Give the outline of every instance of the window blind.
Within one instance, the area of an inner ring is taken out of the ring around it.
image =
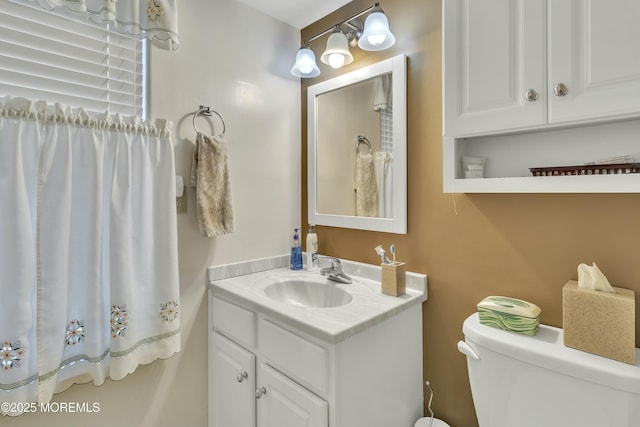
[[[108,24],[97,24],[87,20],[85,16],[65,9],[49,11],[23,1],[12,0],[0,2],[0,94],[50,102],[58,102],[90,111],[146,118],[146,40],[109,29]]]

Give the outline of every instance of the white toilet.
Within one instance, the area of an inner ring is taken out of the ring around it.
[[[563,346],[562,329],[541,325],[537,335],[530,337],[479,324],[478,314],[474,313],[464,321],[463,330],[466,340],[458,342],[458,349],[467,356],[467,363],[473,399],[480,427],[636,427],[640,425],[640,349],[636,349],[636,366],[626,364]]]

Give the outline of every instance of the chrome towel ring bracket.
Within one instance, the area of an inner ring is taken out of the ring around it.
[[[197,127],[196,122],[196,118],[200,115],[208,116],[209,117],[213,115],[213,114],[217,115],[222,123],[223,127],[222,134],[225,134],[226,130],[226,124],[221,114],[207,106],[200,105],[198,110],[195,113],[193,117],[193,125],[194,129],[197,133],[201,133]]]
[[[372,148],[371,144],[368,139],[364,136],[359,135],[357,138],[358,138],[356,145],[356,153],[360,152],[359,151],[360,144],[365,144],[368,146],[370,155],[372,152]]]

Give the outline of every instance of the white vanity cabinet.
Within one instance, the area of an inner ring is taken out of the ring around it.
[[[211,338],[212,400],[211,425],[218,427],[248,426],[275,427],[294,425],[313,427],[328,427],[327,403],[265,363],[256,364],[256,356],[217,332],[213,332]]]
[[[261,313],[259,308],[210,291],[209,304],[210,319],[209,338],[209,392],[210,398],[209,427],[351,427],[355,426],[386,427],[393,425],[412,425],[422,414],[422,358],[421,305],[418,304],[337,343],[329,343],[302,331],[285,319],[269,314]]]
[[[210,306],[212,325],[210,332],[210,392],[211,398],[210,427],[280,427],[285,426],[328,427],[327,403],[306,389],[265,363],[266,357],[259,357],[256,324],[258,317],[256,313],[215,297],[211,297]],[[306,363],[303,353],[292,355],[300,358],[302,364]],[[292,343],[285,341],[277,343],[285,348]],[[317,349],[321,354],[324,349]],[[316,375],[312,370],[309,375]]]
[[[210,343],[210,364],[211,368],[210,395],[212,402],[215,402],[216,411],[211,411],[210,426],[255,426],[256,415],[255,410],[256,372],[255,355],[217,332],[211,332]]]
[[[640,154],[634,128],[620,138],[587,136],[583,145],[563,142],[585,137],[578,132],[561,134],[559,130],[640,119],[640,53],[637,42],[640,38],[640,2],[633,0],[589,1],[561,0],[443,0],[443,128],[444,190],[452,192],[638,192],[639,177],[617,177],[552,180],[510,179],[529,177],[529,167],[569,166],[615,156]],[[464,180],[460,162],[464,155],[484,157],[492,164],[485,175],[489,180],[476,179]],[[497,135],[516,135],[514,144],[507,138],[488,138]],[[602,129],[601,134],[611,129],[617,136],[618,128]],[[517,164],[524,159],[529,164],[526,168]],[[517,137],[526,132],[535,136]]]

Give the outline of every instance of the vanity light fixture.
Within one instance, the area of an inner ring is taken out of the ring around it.
[[[349,43],[346,35],[336,25],[334,32],[329,37],[327,41],[326,48],[321,57],[322,62],[329,65],[334,68],[339,68],[352,62],[353,62],[353,57],[349,49]]]
[[[297,77],[303,77],[308,78],[315,77],[320,75],[320,70],[317,65],[315,55],[312,49],[308,46],[302,46],[299,50],[296,56],[296,60],[294,65],[291,70],[291,74]]]
[[[306,78],[317,77],[320,73],[315,58],[315,54],[309,46],[309,43],[327,34],[331,33],[327,41],[326,47],[320,58],[322,62],[336,68],[349,64],[354,60],[349,48],[358,45],[362,50],[373,51],[383,50],[392,46],[395,42],[395,38],[389,28],[388,20],[378,2],[332,27],[327,29],[304,41],[303,45],[297,53],[295,63],[291,69],[291,74],[297,77]],[[369,13],[364,23],[360,18]]]
[[[368,51],[372,51],[383,50],[390,47],[395,43],[395,36],[390,32],[388,19],[378,4],[371,12],[366,19],[363,32],[358,42],[358,46],[362,49]]]

